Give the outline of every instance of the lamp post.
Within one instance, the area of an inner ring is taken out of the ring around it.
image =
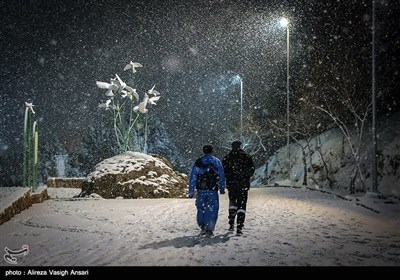
[[[243,141],[243,81],[241,77],[240,80],[240,105],[241,117],[240,122],[241,126],[240,131],[240,139],[242,143]]]
[[[282,27],[286,27],[287,39],[287,51],[286,49],[287,57],[287,106],[287,133],[287,158],[289,169],[289,171],[291,167],[290,164],[290,147],[289,149],[290,141],[290,134],[289,115],[289,103],[290,105],[289,93],[290,89],[289,84],[290,75],[289,77],[289,66],[290,56],[289,49],[290,45],[289,36],[289,23],[288,19],[284,18],[280,19],[280,24]]]
[[[239,80],[240,82],[240,139],[243,143],[243,81],[241,77],[237,74],[234,78],[235,81]]]
[[[375,1],[373,0],[372,3],[372,90],[372,146],[372,192],[378,192],[377,175],[377,143],[376,122],[376,104],[377,100],[376,96],[375,79],[375,66],[376,62],[375,59]]]

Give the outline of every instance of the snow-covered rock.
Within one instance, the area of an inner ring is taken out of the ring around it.
[[[87,176],[88,182],[88,187],[83,191],[87,194],[95,193],[104,198],[115,198],[119,197],[128,198],[139,198],[186,197],[188,181],[187,176],[173,170],[171,165],[166,159],[156,155],[151,155],[135,152],[126,152],[126,153],[106,159],[96,165],[95,170]]]

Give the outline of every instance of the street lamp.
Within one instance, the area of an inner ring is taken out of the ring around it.
[[[235,81],[240,81],[240,139],[243,143],[243,82],[242,78],[238,75],[235,75],[234,78]]]
[[[378,192],[377,171],[377,143],[376,122],[376,103],[377,103],[375,83],[375,69],[376,65],[375,50],[375,1],[373,0],[372,3],[372,90],[372,146],[372,192]]]
[[[289,92],[290,89],[289,84],[289,77],[290,79],[289,72],[289,56],[290,58],[289,51],[290,42],[289,39],[289,23],[288,19],[284,18],[280,19],[280,24],[282,27],[286,27],[287,39],[287,52],[286,50],[287,56],[287,158],[289,169],[290,171],[290,147],[289,149],[290,141],[290,137],[289,114],[289,103],[290,105]]]

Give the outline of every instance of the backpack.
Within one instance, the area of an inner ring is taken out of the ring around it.
[[[201,160],[202,159],[198,159],[196,162],[196,166],[200,168],[202,172],[202,173],[198,174],[197,179],[196,189],[201,190],[218,190],[219,175],[218,175],[216,167],[211,163],[204,164]]]

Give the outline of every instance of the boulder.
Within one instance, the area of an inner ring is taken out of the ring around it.
[[[175,198],[186,197],[188,185],[188,179],[187,175],[174,171],[170,162],[166,159],[158,155],[149,155],[137,152],[128,152],[104,160],[96,165],[94,171],[87,175],[87,184],[83,190],[84,195],[88,195],[95,193],[106,199],[121,197],[126,198]]]

